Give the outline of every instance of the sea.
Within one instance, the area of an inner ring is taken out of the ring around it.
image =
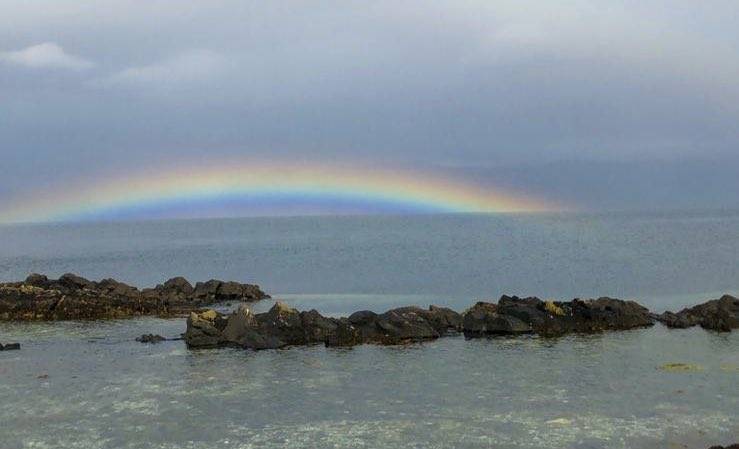
[[[556,338],[521,337],[466,340],[462,335],[394,348],[368,345],[345,349],[311,346],[257,352],[237,349],[188,350],[180,339],[153,345],[135,342],[140,334],[153,333],[176,339],[185,329],[185,320],[148,317],[127,320],[41,323],[0,323],[0,342],[20,342],[21,351],[0,351],[0,447],[5,448],[584,448],[696,448],[739,442],[739,332],[717,333],[697,328],[673,331],[658,324],[648,329]],[[302,310],[314,308],[326,315],[339,316],[365,309],[381,312],[400,305],[445,305],[461,312],[478,300],[496,300],[503,294],[564,300],[605,296],[636,300],[656,312],[679,309],[727,294],[739,295],[739,210],[652,212],[331,216],[0,225],[0,281],[21,280],[34,271],[56,277],[69,271],[94,280],[111,277],[140,287],[153,286],[177,275],[194,282],[213,278],[258,284],[272,296]],[[273,299],[253,304],[256,312],[268,310]],[[681,364],[682,369],[665,369],[667,364]]]

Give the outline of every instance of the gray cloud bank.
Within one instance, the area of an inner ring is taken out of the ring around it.
[[[739,5],[734,1],[508,1],[366,2],[134,1],[80,2],[49,0],[18,2],[0,0],[0,203],[20,191],[61,183],[98,172],[126,172],[144,166],[230,157],[330,160],[439,167],[490,178],[490,182],[575,202],[585,208],[738,207],[739,200],[725,190],[738,187],[739,154]],[[593,178],[613,180],[593,191]],[[627,188],[614,180],[630,180]]]

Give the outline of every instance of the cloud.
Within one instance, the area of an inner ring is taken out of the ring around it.
[[[154,64],[130,67],[120,71],[98,81],[97,84],[105,86],[119,85],[172,87],[210,81],[223,72],[226,65],[226,58],[219,54],[208,50],[197,49],[188,51]]]
[[[0,52],[0,61],[10,64],[33,68],[56,68],[76,70],[82,70],[94,67],[94,63],[80,57],[69,54],[58,44],[51,42],[46,42],[36,45],[30,46],[21,50],[5,52]]]

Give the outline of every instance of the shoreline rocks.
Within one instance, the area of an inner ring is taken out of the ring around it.
[[[200,313],[192,312],[188,318],[184,340],[189,348],[211,348],[229,346],[257,350],[316,344],[323,344],[330,347],[349,347],[362,344],[394,345],[432,340],[449,335],[463,333],[467,338],[527,334],[536,334],[548,337],[554,337],[572,333],[590,333],[611,330],[624,330],[654,325],[654,321],[647,309],[634,302],[608,298],[562,302],[546,302],[539,299],[503,296],[497,304],[479,302],[461,314],[450,309],[431,305],[427,310],[414,306],[396,308],[380,314],[369,311],[358,311],[347,317],[336,318],[323,316],[315,310],[300,312],[279,301],[266,313],[254,314],[245,304],[229,315],[210,310]]]
[[[684,309],[679,312],[675,313],[668,311],[661,314],[653,317],[670,328],[687,328],[699,325],[705,329],[723,332],[729,332],[735,329],[739,328],[739,299],[729,295],[725,295],[718,299],[714,299],[698,305]]]
[[[270,297],[256,285],[212,280],[193,285],[183,277],[174,278],[152,288],[140,289],[109,278],[96,282],[72,274],[66,274],[55,280],[39,274],[31,274],[22,282],[0,283],[0,321],[40,321],[106,319],[148,315],[175,316],[225,301],[237,301],[252,302]]]
[[[532,333],[544,336],[554,337],[572,333],[590,333],[611,330],[625,330],[653,325],[654,321],[648,309],[633,301],[626,301],[605,297],[587,300],[575,299],[568,302],[543,301],[536,297],[524,298],[512,297],[503,295],[497,304],[478,302],[464,314],[464,334],[469,337],[489,335],[510,335]]]

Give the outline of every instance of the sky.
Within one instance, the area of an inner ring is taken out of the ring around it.
[[[285,161],[415,169],[584,210],[739,208],[739,5],[735,0],[563,1],[518,0],[474,1],[218,1],[84,1],[38,0],[27,2],[0,0],[0,205],[95,180],[231,160]]]

